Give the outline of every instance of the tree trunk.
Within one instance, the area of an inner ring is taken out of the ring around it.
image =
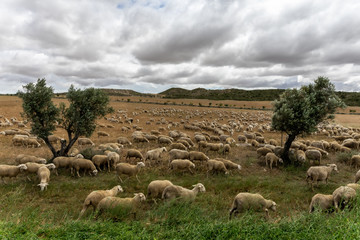
[[[283,152],[281,157],[282,157],[285,166],[291,164],[291,161],[289,157],[289,150],[293,141],[295,140],[296,134],[290,134],[287,139],[285,143]]]
[[[51,151],[53,155],[53,158],[49,160],[51,161],[50,162],[52,162],[52,160],[58,156],[59,156],[57,152],[53,146],[52,145],[46,137],[45,139],[43,139],[46,144]]]

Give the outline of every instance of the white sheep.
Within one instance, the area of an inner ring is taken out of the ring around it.
[[[150,182],[147,189],[147,199],[148,199],[152,198],[156,204],[156,198],[161,198],[164,190],[167,186],[173,185],[173,183],[171,181],[167,180],[155,180],[151,182]]]
[[[147,151],[147,153],[145,155],[145,161],[149,160],[150,161],[159,161],[160,159],[161,153],[166,152],[167,152],[167,151],[166,147],[160,147],[162,148],[158,148]]]
[[[240,171],[242,167],[241,166],[241,165],[235,163],[229,160],[221,158],[215,158],[215,160],[221,161],[226,165],[224,166],[228,169],[226,170],[230,170],[235,169]]]
[[[169,150],[176,149],[184,150],[188,150],[186,146],[184,144],[177,142],[175,143],[171,143],[169,146]]]
[[[86,138],[78,138],[78,143],[79,147],[80,147],[88,145],[95,146],[95,144],[90,140],[92,139]]]
[[[193,189],[190,190],[183,187],[182,186],[174,185],[167,186],[164,190],[162,194],[162,199],[171,200],[171,199],[180,198],[186,200],[194,200],[196,196],[199,192],[205,192],[206,190],[203,184],[202,183],[198,183],[194,185],[193,184]]]
[[[0,165],[0,176],[3,183],[5,183],[4,179],[2,178],[7,177],[11,178],[15,177],[16,178],[18,174],[22,171],[27,169],[27,166],[25,164],[21,164],[17,166],[9,165]]]
[[[311,181],[311,187],[313,191],[313,185],[314,181],[317,185],[317,181],[321,181],[325,180],[327,184],[330,174],[333,170],[337,172],[338,172],[337,165],[335,164],[329,164],[326,166],[314,166],[310,167],[307,171],[307,176],[306,181],[308,182],[309,178]]]
[[[345,186],[342,186],[338,188],[332,193],[334,200],[334,201],[335,210],[344,209],[348,204],[351,208],[351,202],[356,196],[356,192],[353,188]]]
[[[268,165],[271,170],[272,168],[273,163],[275,163],[275,166],[278,166],[278,162],[283,163],[283,160],[274,154],[275,153],[270,152],[268,153],[267,153],[265,157],[266,165],[267,167]]]
[[[189,159],[189,152],[185,151],[186,150],[172,149],[173,150],[169,151],[169,162],[170,162],[175,159]]]
[[[350,183],[345,186],[353,188],[355,191],[359,191],[360,189],[360,184],[354,183]]]
[[[15,158],[15,162],[18,164],[24,164],[28,162],[33,162],[41,164],[46,164],[46,159],[30,155],[20,154]]]
[[[101,166],[107,164],[108,170],[110,173],[110,164],[108,160],[108,156],[106,155],[94,155],[91,160],[92,160],[92,161],[99,171],[101,171]],[[104,167],[105,170],[105,166]]]
[[[355,182],[353,183],[357,183],[359,181],[360,177],[360,170],[356,172],[358,173],[355,174]]]
[[[304,151],[299,149],[298,150],[297,149],[295,153],[296,155],[296,159],[299,163],[304,164],[306,161],[306,155]]]
[[[232,204],[230,211],[229,219],[231,219],[233,213],[235,214],[238,212],[242,212],[245,210],[265,211],[267,217],[269,217],[268,209],[273,210],[271,211],[276,211],[276,204],[274,201],[265,199],[262,195],[245,192],[240,192],[242,193],[237,194]]]
[[[53,161],[54,165],[56,166],[55,173],[58,177],[58,169],[61,168],[70,168],[72,171],[72,163],[77,159],[74,157],[66,157],[62,156],[60,157],[56,157]]]
[[[102,199],[109,196],[115,197],[119,192],[123,192],[123,189],[119,184],[111,189],[107,190],[100,190],[92,191],[86,198],[83,204],[83,207],[80,213],[79,218],[81,218],[87,209],[91,206],[92,206],[94,211],[96,210],[97,206]]]
[[[119,137],[117,140],[118,143],[125,145],[132,145],[132,143],[125,137]]]
[[[355,169],[357,169],[360,165],[360,155],[353,155],[351,158],[350,165],[354,165]]]
[[[110,134],[106,132],[102,131],[98,131],[97,134],[98,137],[106,137],[110,136]]]
[[[77,158],[73,158],[73,160],[71,163],[73,169],[75,169],[78,176],[79,178],[80,176],[79,172],[81,168],[82,169],[84,170],[84,177],[87,171],[88,171],[94,175],[95,175],[99,172],[98,171],[92,161],[87,159]]]
[[[52,163],[44,165],[46,164],[40,164],[32,162],[29,162],[25,164],[27,168],[26,171],[28,173],[37,173],[37,172],[39,168],[44,166],[48,168],[50,170],[54,169],[57,167]],[[28,180],[30,180],[30,181],[32,180],[28,177],[27,176]]]
[[[309,161],[312,160],[315,162],[316,161],[318,161],[320,165],[321,161],[322,155],[320,151],[318,150],[312,149],[308,149],[310,150],[306,150],[305,153],[306,157]]]
[[[36,139],[32,138],[24,138],[23,142],[26,147],[38,148],[42,146],[41,145]]]
[[[135,193],[133,198],[125,198],[113,197],[109,196],[104,198],[98,203],[97,208],[97,213],[95,217],[96,218],[97,218],[101,215],[104,210],[109,210],[121,207],[124,208],[134,208],[141,203],[146,201],[146,196],[142,193]]]
[[[176,171],[177,170],[188,170],[192,175],[193,173],[190,168],[194,168],[195,170],[195,164],[190,161],[191,160],[183,159],[175,159],[171,161],[169,168]]]
[[[37,174],[40,181],[41,182],[37,185],[40,186],[41,191],[46,190],[50,180],[50,171],[47,166],[43,166],[38,169]]]
[[[207,176],[210,171],[215,172],[223,172],[225,174],[229,174],[229,173],[225,165],[222,161],[214,160],[215,159],[211,159],[207,161]]]
[[[115,170],[116,164],[118,164],[120,161],[120,155],[118,153],[110,151],[107,151],[103,152],[107,155],[108,161],[108,165],[113,167]],[[108,171],[110,172],[110,167],[109,167]]]
[[[135,165],[133,165],[126,163],[120,163],[116,165],[116,170],[118,177],[121,182],[123,182],[123,181],[120,176],[121,174],[128,175],[128,178],[134,175],[140,184],[140,181],[137,176],[138,173],[142,167],[145,167],[145,165],[143,162],[139,162]]]
[[[309,209],[309,213],[312,213],[317,205],[322,211],[327,211],[331,210],[334,206],[334,200],[333,195],[315,194],[312,198]]]
[[[142,154],[141,153],[141,152],[136,149],[128,149],[125,156],[125,160],[127,159],[131,160],[129,159],[134,158],[136,162],[136,159],[139,159],[141,161],[144,159]]]
[[[189,157],[190,161],[208,161],[209,159],[208,155],[207,157],[203,152],[194,151],[190,151],[189,153]]]

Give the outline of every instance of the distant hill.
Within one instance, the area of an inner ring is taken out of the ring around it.
[[[284,89],[276,89],[254,90],[228,89],[220,90],[210,90],[202,88],[198,88],[191,90],[184,89],[180,88],[171,88],[163,92],[159,93],[163,98],[180,99],[178,98],[193,99],[198,99],[221,100],[227,100],[250,101],[273,101],[279,97],[279,95],[285,91]],[[360,92],[337,92],[338,96],[349,106],[360,106]]]
[[[155,97],[156,95],[157,94],[144,93],[140,93],[132,90],[126,89],[100,89],[108,93],[109,95],[114,96],[132,96],[149,97]]]

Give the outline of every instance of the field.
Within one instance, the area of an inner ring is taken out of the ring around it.
[[[36,176],[30,183],[23,174],[12,180],[6,179],[6,184],[0,184],[0,239],[22,238],[27,239],[47,238],[58,239],[181,239],[245,239],[306,239],[311,237],[318,239],[340,238],[352,239],[359,236],[359,208],[337,214],[328,215],[322,213],[308,214],[308,207],[312,196],[316,193],[330,194],[338,187],[353,181],[356,170],[339,160],[349,157],[343,154],[331,153],[321,164],[336,163],[340,172],[332,175],[328,184],[320,183],[313,193],[305,180],[305,174],[309,165],[285,168],[281,166],[270,171],[263,162],[257,159],[256,148],[249,146],[233,146],[227,158],[241,165],[243,170],[226,175],[218,174],[207,177],[205,167],[197,166],[195,174],[169,172],[167,165],[168,154],[163,155],[163,163],[155,167],[147,167],[139,173],[140,184],[132,177],[121,184],[114,173],[101,172],[96,176],[72,177],[68,171],[63,169],[59,171],[59,177],[52,173],[50,183],[46,191],[40,193]],[[112,123],[103,119],[97,121],[102,124],[111,124],[115,128],[98,128],[91,138],[96,145],[108,142],[116,142],[117,137],[124,136],[131,140],[131,133],[135,130],[134,125],[141,127],[143,132],[165,128],[164,135],[168,134],[168,123],[188,120],[191,123],[205,121],[215,121],[221,124],[227,124],[228,120],[239,114],[248,115],[250,120],[255,116],[263,116],[261,124],[269,123],[272,112],[246,109],[216,108],[217,105],[244,108],[271,108],[270,102],[252,102],[166,99],[137,97],[111,97],[111,106],[116,110],[125,111],[127,115],[135,120],[133,124],[123,123]],[[89,209],[83,219],[77,220],[83,201],[91,191],[99,189],[109,189],[118,184],[124,188],[124,193],[120,193],[118,197],[132,197],[133,193],[140,192],[146,193],[148,183],[156,179],[167,179],[178,185],[188,188],[197,183],[203,183],[206,188],[206,193],[199,193],[195,201],[191,203],[174,201],[155,204],[151,201],[146,202],[136,212],[136,217],[126,211],[102,216],[95,221]],[[278,203],[277,212],[270,212],[270,219],[264,219],[265,213],[251,213],[239,214],[234,220],[228,221],[228,211],[235,195],[240,192],[256,192]],[[12,136],[0,136],[0,164],[13,164],[16,156],[21,153],[34,155],[50,159],[52,153],[44,146],[37,149],[12,146]],[[0,114],[9,119],[13,117],[21,119],[21,100],[16,97],[0,97]],[[360,115],[348,115],[340,114],[335,117],[335,122],[347,127],[360,127]],[[158,147],[158,143],[136,144],[132,147],[139,149],[143,154],[148,150]],[[266,140],[274,139],[281,143],[281,134],[272,132],[263,133]],[[320,135],[311,135],[303,139],[334,141],[331,137]],[[193,138],[195,131],[185,130],[182,123],[170,129],[182,131]],[[100,130],[110,133],[109,137],[97,137],[96,132]],[[65,131],[59,128],[54,135],[65,137]],[[224,157],[221,153],[209,153],[209,158]],[[128,126],[132,129],[126,133],[120,130],[124,126]],[[123,113],[116,112],[112,114],[124,118]],[[233,137],[235,138],[243,132],[235,132]],[[64,99],[53,99],[57,104]],[[350,107],[358,113],[360,108]],[[155,121],[145,124],[151,118]],[[163,117],[165,124],[159,123]]]

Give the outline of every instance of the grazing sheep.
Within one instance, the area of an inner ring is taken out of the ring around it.
[[[128,149],[125,156],[125,160],[129,159],[130,160],[132,158],[136,159],[135,160],[135,162],[137,158],[138,159],[141,161],[144,159],[142,154],[136,149]]]
[[[89,145],[94,146],[96,145],[88,138],[78,138],[78,143],[79,147],[85,146]]]
[[[134,136],[133,137],[133,142],[140,143],[145,143],[143,142],[148,143],[149,143],[149,140],[145,137],[141,135],[136,135]]]
[[[52,163],[44,165],[46,164],[40,164],[32,162],[29,162],[25,164],[27,168],[26,171],[28,173],[37,173],[37,172],[39,168],[44,166],[51,170],[56,168],[56,166]],[[27,178],[30,180],[32,180],[29,177]]]
[[[74,157],[79,154],[80,154],[80,150],[76,148],[72,148],[69,154],[67,154],[71,157]]]
[[[178,141],[177,139],[177,142],[182,144],[188,149],[192,148],[191,147],[191,146],[187,141],[183,139],[179,139]]]
[[[104,198],[98,203],[97,208],[97,213],[95,217],[96,220],[100,215],[101,215],[104,210],[109,210],[114,209],[119,207],[130,208],[128,207],[134,208],[142,202],[146,202],[146,196],[142,193],[135,193],[133,198],[122,198],[110,196]]]
[[[266,147],[261,147],[256,150],[258,159],[264,159],[262,158],[266,156],[266,154],[274,152],[272,150]]]
[[[222,143],[206,143],[206,148],[208,151],[212,151],[217,152],[221,150],[222,148],[223,150],[224,144]],[[200,143],[204,143],[203,142],[199,142],[199,149],[200,147]]]
[[[176,149],[172,149],[174,150],[169,151],[169,157],[170,155],[169,162],[170,162],[174,159],[189,159],[190,157],[189,152],[182,150]]]
[[[194,139],[197,143],[201,141],[207,142],[207,140],[205,136],[203,135],[198,134],[200,135],[196,135],[195,134]]]
[[[101,171],[101,166],[107,164],[108,166],[108,170],[110,173],[110,164],[108,160],[108,156],[106,155],[94,155],[91,160],[92,160],[92,161],[99,171]],[[105,166],[104,167],[105,170]]]
[[[223,148],[223,153],[224,155],[230,153],[231,147],[229,144],[225,144]]]
[[[337,166],[336,164],[329,164],[326,166],[316,166],[310,167],[307,171],[307,176],[306,181],[308,182],[309,178],[311,181],[311,187],[314,192],[313,185],[314,181],[317,185],[317,181],[321,181],[325,180],[327,185],[329,176],[333,170],[337,172],[338,171]]]
[[[357,183],[359,181],[360,177],[360,170],[358,171],[357,172],[355,176],[355,183]]]
[[[199,183],[195,184],[197,185],[193,185],[193,189],[191,190],[187,189],[177,185],[173,185],[167,186],[164,190],[162,194],[162,199],[170,200],[172,199],[179,198],[187,200],[194,200],[196,196],[199,192],[205,192],[206,190],[203,184]]]
[[[100,190],[92,191],[86,198],[83,204],[83,207],[80,213],[79,218],[81,218],[87,209],[91,206],[92,206],[94,211],[95,211],[100,201],[104,198],[109,196],[113,197],[117,195],[119,192],[123,192],[123,188],[119,185],[116,186],[109,190]]]
[[[356,170],[360,165],[360,155],[353,155],[351,158],[350,164],[354,166]]]
[[[240,165],[233,162],[229,160],[221,158],[218,158],[214,159],[220,161],[224,163],[226,168],[228,169],[226,170],[230,170],[235,169],[240,171],[241,170],[241,166]]]
[[[267,167],[268,165],[271,170],[272,168],[272,166],[275,161],[275,166],[278,166],[278,162],[283,163],[283,160],[275,155],[274,153],[270,152],[271,153],[267,153],[265,157],[266,165]]]
[[[259,147],[260,146],[259,142],[254,139],[251,141],[251,145],[254,147]]]
[[[331,211],[331,210],[334,206],[334,200],[333,195],[315,194],[312,198],[309,209],[309,213],[312,213],[315,209],[316,206],[320,208],[323,211]]]
[[[296,159],[299,163],[304,164],[306,161],[306,155],[304,151],[302,150],[296,150]]]
[[[229,174],[227,169],[224,163],[221,161],[211,159],[207,161],[207,176],[209,172],[209,171],[216,172],[216,173],[221,172],[223,172],[225,174]]]
[[[48,141],[52,144],[56,144],[62,140],[64,139],[62,138],[61,138],[55,135],[49,135],[48,137]]]
[[[23,146],[24,144],[25,139],[29,138],[28,137],[27,135],[14,135],[14,137],[12,139],[12,144],[15,146]]]
[[[360,189],[360,184],[354,183],[350,183],[345,186],[353,188],[355,191],[359,191]]]
[[[343,209],[348,205],[350,208],[351,206],[351,201],[355,198],[356,194],[356,192],[353,188],[345,186],[342,186],[338,188],[332,193],[334,200],[335,211],[336,210]]]
[[[188,137],[181,137],[177,140],[183,140],[187,141],[190,146],[193,147],[195,146],[194,142]]]
[[[34,138],[24,138],[23,142],[26,147],[37,148],[41,147],[41,144]]]
[[[342,144],[342,146],[352,149],[358,149],[359,147],[359,142],[358,142],[354,139],[346,139]]]
[[[169,147],[169,151],[170,150],[174,149],[187,150],[187,148],[184,144],[176,142],[177,143],[171,143]]]
[[[238,135],[238,138],[237,138],[240,143],[247,143],[247,139],[246,136],[242,135]]]
[[[208,161],[209,159],[209,157],[204,154],[204,153],[196,151],[190,151],[189,153],[189,157],[190,161]]]
[[[117,141],[119,144],[128,145],[132,145],[132,143],[125,137],[119,137],[118,139],[117,137]]]
[[[323,156],[328,156],[329,153],[326,151],[322,149],[316,147],[310,146],[305,150],[318,150],[321,154]]]
[[[41,182],[37,185],[41,187],[40,188],[41,191],[46,190],[50,180],[50,171],[47,166],[43,166],[38,169],[37,174],[40,181]]]
[[[84,169],[84,177],[87,171],[89,171],[90,175],[91,173],[95,176],[98,172],[98,171],[92,161],[87,159],[77,158],[72,158],[74,159],[71,164],[73,169],[75,169],[77,173],[78,177],[80,177],[79,171],[80,169]]]
[[[190,161],[191,160],[183,159],[175,159],[171,161],[169,168],[173,170],[188,170],[192,175],[193,173],[190,168],[194,168],[195,170],[195,164]]]
[[[106,137],[110,136],[110,134],[106,132],[102,131],[98,131],[97,134],[98,137]]]
[[[150,161],[159,161],[160,159],[161,153],[166,152],[167,152],[167,151],[166,147],[160,147],[162,148],[158,148],[150,150],[145,154],[145,161],[149,160]]]
[[[319,163],[320,166],[322,154],[321,153],[319,150],[311,149],[310,150],[306,150],[305,153],[306,157],[309,161],[311,160],[320,162]]]
[[[206,149],[208,145],[209,144],[205,141],[199,141],[198,144],[198,150],[200,151],[202,149]]]
[[[107,151],[103,152],[107,155],[108,161],[108,166],[114,166],[113,167],[115,170],[116,164],[118,164],[120,161],[120,155],[118,153],[110,151]],[[110,172],[110,167],[109,167],[108,171]]]
[[[174,185],[168,180],[155,180],[151,182],[150,182],[147,189],[147,199],[148,199],[152,198],[156,204],[156,198],[161,198],[162,194],[164,190],[167,186]]]
[[[15,177],[16,178],[19,173],[24,170],[27,170],[27,166],[25,164],[21,164],[17,166],[9,165],[0,165],[0,176],[3,183],[5,183],[4,179],[2,178],[7,177],[11,178]]]
[[[280,145],[277,143],[279,142],[274,139],[270,139],[269,142],[270,145],[276,146]]]
[[[46,159],[37,157],[36,156],[20,154],[15,158],[15,163],[18,164],[23,164],[29,162],[33,162],[41,164],[46,164]]]
[[[55,171],[55,173],[58,177],[58,170],[56,169],[63,168],[68,168],[72,169],[72,163],[75,161],[76,157],[65,157],[61,156],[63,157],[56,157],[53,161],[54,165],[56,166]]]
[[[145,167],[145,165],[143,162],[139,162],[135,165],[131,165],[127,163],[120,163],[116,165],[116,170],[118,177],[121,182],[123,182],[123,181],[120,176],[121,174],[128,175],[128,178],[134,175],[140,184],[140,181],[137,176],[138,173],[142,167]]]
[[[158,139],[158,143],[161,144],[165,144],[169,145],[172,144],[173,141],[168,137],[164,136],[160,136]]]
[[[238,212],[242,212],[245,210],[265,211],[267,217],[269,217],[268,209],[273,210],[271,211],[276,211],[276,204],[274,201],[265,199],[262,195],[258,194],[254,194],[246,192],[242,192],[238,194],[235,196],[230,212],[229,219],[231,219],[233,213],[235,214]]]

